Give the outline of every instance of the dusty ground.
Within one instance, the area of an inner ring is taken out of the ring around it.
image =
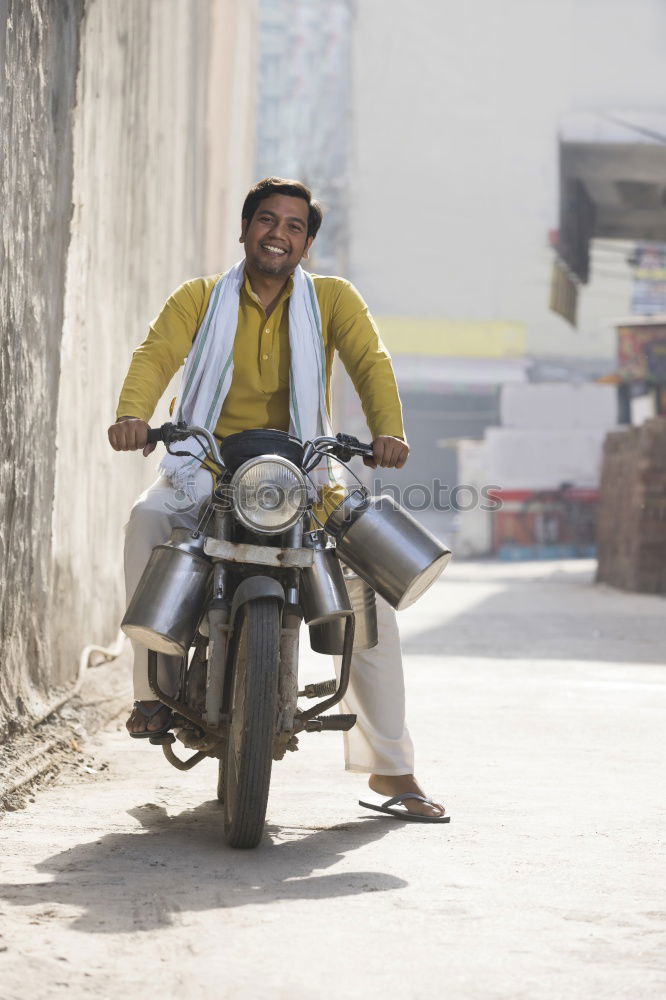
[[[212,763],[181,776],[156,750],[127,739],[118,724],[104,731],[56,784],[37,793],[26,809],[8,814],[0,825],[0,997],[31,998],[113,996],[130,992],[182,998],[204,988],[211,997],[425,997],[434,994],[466,999],[655,998],[666,995],[666,926],[664,765],[666,689],[664,601],[590,586],[592,563],[509,565],[471,563],[454,566],[418,606],[402,614],[410,720],[427,789],[445,797],[453,819],[449,826],[407,825],[365,813],[356,804],[364,779],[341,772],[338,735],[310,735],[301,751],[275,767],[266,841],[255,853],[232,852],[222,845]],[[315,672],[321,679],[330,672],[323,657]]]

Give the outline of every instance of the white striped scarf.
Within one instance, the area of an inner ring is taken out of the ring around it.
[[[222,276],[214,286],[206,312],[186,361],[176,402],[174,420],[202,426],[213,434],[233,378],[233,357],[241,289],[245,279],[245,261],[241,260]],[[326,403],[326,365],[320,309],[311,277],[299,264],[293,274],[293,286],[289,306],[290,379],[290,433],[303,442],[321,434],[332,434]],[[206,456],[194,437],[178,444],[178,449],[190,451],[195,458],[165,454],[159,469],[176,488],[183,487]],[[320,485],[329,480],[328,470],[321,468],[316,478]]]

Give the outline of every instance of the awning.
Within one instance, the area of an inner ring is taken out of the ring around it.
[[[603,112],[577,112],[566,116],[560,127],[560,221],[551,294],[551,308],[575,325],[578,284],[588,282],[591,239],[598,238],[666,243],[666,114],[654,111],[607,111]]]
[[[557,253],[576,280],[586,283],[589,271],[589,241],[598,237],[643,241],[666,242],[666,113],[640,111],[608,111],[597,113],[576,113],[566,116],[560,128],[560,224]]]

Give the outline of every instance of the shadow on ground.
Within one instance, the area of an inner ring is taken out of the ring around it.
[[[19,906],[58,905],[83,909],[72,925],[75,929],[96,933],[128,933],[168,926],[179,912],[204,911],[300,899],[322,899],[403,888],[407,882],[387,873],[358,871],[319,875],[318,870],[332,867],[346,854],[382,838],[395,826],[381,818],[364,819],[324,829],[268,826],[262,845],[254,851],[234,851],[223,844],[221,807],[215,800],[170,817],[164,807],[149,802],[128,812],[142,825],[142,831],[113,833],[52,856],[36,866],[37,871],[52,876],[48,881],[25,884],[0,884],[0,898]]]

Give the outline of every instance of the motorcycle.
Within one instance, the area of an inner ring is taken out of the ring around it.
[[[256,848],[263,833],[273,761],[298,748],[301,733],[350,730],[357,720],[354,715],[328,713],[348,691],[353,648],[369,648],[377,643],[375,590],[397,609],[409,606],[440,576],[452,553],[389,496],[372,497],[348,466],[354,456],[372,456],[372,447],[349,435],[322,436],[305,443],[280,430],[248,430],[225,438],[220,444],[205,427],[168,423],[149,431],[148,442],[163,442],[171,454],[192,455],[172,447],[188,439],[196,441],[214,471],[210,502],[203,504],[196,529],[174,528],[169,542],[155,547],[121,624],[124,633],[148,648],[149,684],[157,699],[173,710],[173,731],[150,738],[175,768],[188,771],[207,756],[219,759],[217,796],[223,807],[225,841],[234,848]],[[312,649],[341,656],[339,679],[298,687],[299,635],[302,621],[309,625]],[[316,468],[333,461],[342,464],[356,481],[322,523],[317,504]],[[158,653],[180,657],[178,688],[174,696],[163,690],[158,677]],[[176,739],[194,753],[184,760],[173,751]],[[298,698],[316,699],[314,706],[302,707]]]

